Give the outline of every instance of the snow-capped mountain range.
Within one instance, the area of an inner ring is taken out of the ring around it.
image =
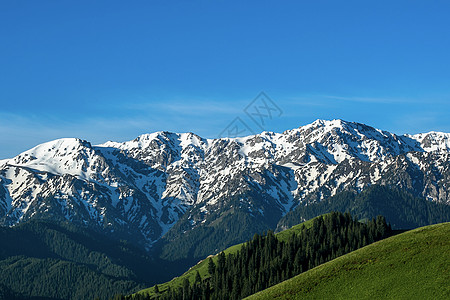
[[[418,196],[437,202],[450,204],[450,170],[449,166],[450,134],[436,132],[400,136],[362,124],[337,120],[328,121],[318,120],[311,124],[281,133],[268,132],[240,138],[204,139],[192,133],[157,132],[140,136],[132,141],[120,143],[114,142],[93,146],[89,142],[74,138],[57,140],[42,144],[9,159],[0,161],[0,224],[10,226],[35,218],[62,220],[88,225],[108,233],[123,236],[149,247],[161,238],[179,222],[176,230],[186,231],[199,226],[211,226],[218,218],[218,212],[236,208],[252,217],[265,219],[272,224],[293,208],[326,198],[344,190],[359,191],[370,185],[381,184],[398,186]]]

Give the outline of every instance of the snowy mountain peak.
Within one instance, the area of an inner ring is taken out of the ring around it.
[[[133,231],[146,246],[150,246],[183,218],[187,228],[208,224],[225,209],[241,210],[256,218],[279,218],[298,204],[321,200],[345,189],[359,191],[371,184],[390,184],[404,186],[416,195],[447,203],[450,197],[446,190],[450,180],[446,174],[450,174],[450,134],[433,132],[424,134],[399,136],[363,124],[338,120],[317,120],[310,124],[280,133],[268,132],[237,138],[205,139],[193,133],[175,133],[163,131],[142,135],[133,140],[124,142],[109,142],[96,146],[79,139],[61,139],[39,145],[11,159],[0,161],[0,221],[8,226],[28,219],[48,216],[92,225],[100,230]]]
[[[309,126],[315,128],[319,127],[332,128],[342,128],[349,123],[341,119],[325,120],[321,119],[317,119],[312,123],[308,125],[304,126],[307,128]]]
[[[435,151],[450,151],[450,133],[446,133],[433,131],[426,133],[422,133],[414,135],[406,135],[413,139],[418,141],[422,146],[424,150],[428,152]]]
[[[19,165],[34,164],[38,161],[35,160],[41,161],[52,160],[58,157],[66,157],[75,154],[84,149],[91,149],[92,147],[90,143],[86,141],[76,138],[63,138],[60,139],[44,143],[37,146],[20,154],[14,158],[8,161],[9,163]]]
[[[344,132],[354,134],[359,134],[359,132],[373,133],[377,132],[380,134],[389,134],[388,132],[384,132],[380,130],[362,123],[353,122],[347,121],[340,119],[326,120],[318,119],[312,123],[299,127],[300,130],[305,131],[333,132]]]
[[[57,175],[69,174],[75,176],[86,178],[87,167],[90,163],[89,160],[95,156],[95,152],[89,142],[76,138],[64,138],[44,143],[24,152],[13,158],[6,161],[6,165],[20,167],[24,167],[31,170],[35,170],[41,172],[46,172]]]

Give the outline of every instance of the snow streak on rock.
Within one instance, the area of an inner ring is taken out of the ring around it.
[[[362,124],[337,120],[328,121],[318,120],[311,124],[281,133],[265,132],[257,135],[239,138],[205,139],[191,133],[158,132],[141,136],[132,141],[122,143],[110,142],[95,146],[78,139],[62,139],[42,144],[11,159],[0,161],[0,218],[2,224],[11,226],[33,218],[46,218],[76,222],[88,225],[119,236],[135,236],[137,241],[149,247],[169,230],[184,215],[188,214],[190,227],[205,226],[213,222],[208,216],[222,209],[237,206],[252,216],[280,218],[296,206],[318,201],[344,190],[361,190],[372,184],[397,185],[429,200],[450,204],[449,185],[450,172],[449,168],[450,134],[434,132],[400,136]]]

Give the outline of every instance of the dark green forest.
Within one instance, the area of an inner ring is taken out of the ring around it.
[[[59,224],[43,221],[32,221],[10,228],[0,227],[0,239],[2,243],[0,249],[0,299],[94,299],[97,295],[103,299],[111,298],[114,294],[126,292],[131,293],[152,284],[157,280],[161,280],[160,274],[154,270],[161,270],[161,265],[157,262],[152,261],[145,252],[123,241],[113,241],[98,233],[66,223]]]
[[[161,300],[170,299],[241,299],[301,273],[330,260],[391,235],[392,231],[384,217],[380,216],[367,222],[360,222],[348,213],[333,212],[333,213],[315,218],[310,228],[302,227],[300,233],[291,235],[287,241],[279,240],[271,230],[263,235],[255,234],[252,240],[244,244],[242,248],[235,254],[225,255],[223,251],[218,255],[217,264],[210,257],[208,267],[209,277],[203,281],[198,273],[192,284],[186,278],[182,287],[162,291],[157,298]],[[138,300],[155,298],[143,295],[134,295],[128,296],[118,295],[114,299]]]
[[[435,203],[422,198],[416,197],[411,194],[396,187],[391,187],[379,185],[374,185],[367,188],[358,194],[350,191],[344,191],[339,193],[334,196],[306,206],[300,205],[294,210],[290,212],[279,222],[278,229],[288,228],[298,223],[298,220],[305,219],[307,220],[332,211],[349,212],[360,219],[369,219],[382,214],[391,225],[393,229],[411,229],[419,227],[449,221],[450,219],[450,206],[443,203]]]
[[[193,229],[189,227],[190,222],[182,222],[191,215],[189,211],[155,246],[155,251],[163,259],[169,261],[175,261],[187,268],[206,256],[215,253],[232,245],[244,242],[256,232],[262,232],[271,229],[279,231],[289,228],[303,220],[308,220],[320,215],[334,211],[349,212],[360,219],[370,219],[382,214],[394,229],[410,229],[432,224],[444,222],[450,220],[450,206],[440,203],[431,202],[425,199],[417,197],[396,187],[373,185],[358,193],[351,191],[343,191],[332,197],[306,205],[300,205],[280,219],[270,216],[270,210],[264,214],[271,219],[269,223],[257,216],[249,216],[247,209],[240,209],[240,199],[230,200],[232,208],[226,211],[211,212],[210,218],[217,220],[210,226],[199,226]],[[256,199],[257,195],[251,195],[252,199]],[[179,269],[174,271],[183,272]]]
[[[210,217],[218,220],[211,226],[199,226],[193,229],[185,228],[181,227],[184,223],[180,221],[174,225],[173,230],[169,231],[163,239],[156,244],[157,250],[160,254],[161,258],[170,261],[187,259],[191,258],[189,266],[208,255],[212,253],[215,253],[232,245],[244,242],[256,232],[260,232],[276,227],[276,222],[270,227],[259,219],[249,215],[247,211],[232,208],[228,211],[224,211],[212,212]],[[239,199],[231,202],[231,206],[235,208],[239,206]],[[188,212],[183,218],[189,216]]]
[[[209,249],[214,249],[207,254],[217,253],[231,245],[240,243],[251,237],[254,232],[263,232],[269,229],[261,222],[237,210],[228,212],[220,217],[220,223],[215,227],[207,227],[187,233],[183,239],[175,238],[162,249],[156,246],[151,254],[125,241],[113,240],[95,231],[68,223],[57,223],[49,221],[30,221],[11,228],[0,226],[0,299],[93,299],[97,297],[107,300],[116,294],[129,294],[159,282],[164,282],[181,273],[198,261],[197,257]],[[317,216],[333,211],[348,212],[358,220],[370,220],[377,215],[383,215],[394,229],[407,229],[450,220],[450,206],[434,203],[414,196],[397,188],[374,185],[358,194],[344,191],[328,199],[305,206],[299,206],[293,211],[289,213],[279,222],[277,231],[296,225],[301,220],[311,219]],[[218,285],[228,284],[228,288],[242,296],[249,292],[248,286],[262,287],[262,283],[241,280],[237,286],[224,279],[219,279],[213,274],[210,279],[184,288],[185,295],[197,295],[200,288],[205,297],[215,297],[219,299],[226,296],[217,295]],[[270,269],[263,279],[271,284],[290,277],[297,273],[300,269],[284,269],[283,263],[295,261],[295,256],[281,259],[281,254],[267,258],[267,262],[274,258],[272,264],[281,264],[276,271]],[[343,244],[323,257],[308,256],[308,262],[301,266],[301,271],[322,262],[355,248],[350,244]],[[161,292],[161,299],[172,294],[176,298],[180,291]],[[277,246],[286,249],[295,244],[276,241]],[[373,239],[363,235],[358,243],[367,244]],[[264,241],[269,240],[272,233],[259,237]],[[241,261],[243,253],[240,253],[235,259]],[[308,252],[301,246],[304,252],[305,258]],[[235,268],[226,274],[234,274]],[[227,265],[231,264],[226,257]]]

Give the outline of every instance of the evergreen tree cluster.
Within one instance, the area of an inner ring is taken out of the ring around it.
[[[251,238],[255,232],[262,232],[270,228],[274,228],[280,217],[279,215],[269,217],[270,213],[266,212],[265,218],[251,216],[248,212],[247,208],[242,207],[241,198],[237,199],[230,199],[230,208],[217,210],[208,215],[208,223],[214,221],[214,226],[198,226],[193,228],[188,219],[191,213],[185,215],[171,228],[157,244],[161,249],[160,257],[165,260],[172,261],[180,261],[184,260],[188,263],[183,266],[183,270],[204,257],[221,249],[225,249],[231,245],[244,242]]]
[[[411,229],[423,226],[450,221],[450,206],[444,203],[438,203],[414,196],[408,192],[394,186],[373,185],[363,190],[360,194],[349,191],[344,191],[337,194],[322,201],[315,202],[308,205],[300,205],[294,210],[286,214],[279,222],[279,228],[283,228],[290,227],[298,223],[298,219],[311,219],[317,216],[328,213],[332,211],[349,212],[360,219],[370,219],[378,215],[383,215],[392,226],[393,229]]]
[[[241,299],[301,273],[330,260],[388,236],[391,234],[391,227],[386,222],[385,217],[379,216],[365,223],[360,222],[348,213],[333,212],[327,215],[315,218],[310,229],[303,225],[299,234],[294,233],[285,241],[278,239],[271,230],[264,235],[255,234],[252,240],[244,244],[242,248],[235,254],[226,255],[222,251],[218,256],[216,262],[210,257],[208,267],[209,277],[202,280],[198,272],[192,285],[186,278],[181,287],[165,291],[156,297],[161,300],[170,299]],[[140,295],[135,295],[116,299],[138,300],[150,299],[150,296]]]
[[[102,299],[107,299],[118,293],[131,293],[154,283],[157,275],[153,269],[162,267],[156,262],[152,261],[148,254],[124,241],[120,242],[112,240],[94,231],[68,223],[56,223],[48,221],[40,220],[27,222],[11,228],[5,227],[0,227],[0,239],[2,247],[0,247],[0,300],[27,299],[93,299],[98,296]]]

